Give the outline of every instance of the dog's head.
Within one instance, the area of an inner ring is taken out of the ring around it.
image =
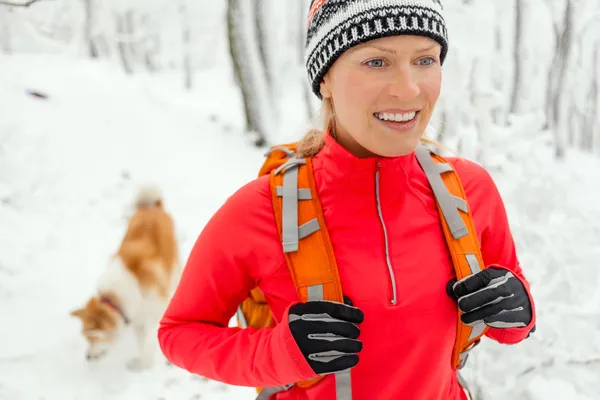
[[[116,340],[120,326],[119,315],[108,305],[102,302],[97,298],[93,296],[84,307],[73,311],[69,315],[79,318],[82,322],[82,332],[88,343],[88,348],[86,358],[89,361],[97,360],[103,357]]]

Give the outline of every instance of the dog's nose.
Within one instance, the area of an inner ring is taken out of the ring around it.
[[[93,358],[91,354],[89,353],[86,354],[86,359],[87,361],[91,361]]]

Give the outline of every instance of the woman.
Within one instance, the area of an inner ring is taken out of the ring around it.
[[[162,321],[158,336],[164,353],[171,362],[191,372],[229,384],[259,387],[280,386],[324,375],[325,379],[306,389],[295,384],[271,397],[279,399],[378,399],[455,400],[467,398],[449,361],[456,333],[457,298],[464,323],[484,322],[489,328],[486,336],[501,343],[514,344],[526,338],[535,324],[535,312],[528,285],[519,266],[503,203],[491,177],[480,166],[462,159],[450,159],[462,182],[470,205],[486,269],[457,283],[452,280],[454,272],[429,183],[414,154],[438,99],[442,78],[441,66],[448,50],[446,32],[440,0],[314,0],[309,14],[307,64],[313,91],[323,100],[327,116],[327,132],[310,132],[299,142],[299,154],[313,157],[314,177],[348,304],[319,301],[299,302],[286,262],[272,207],[268,176],[259,178],[237,191],[207,224],[194,247],[177,290]],[[263,290],[278,324],[274,327],[257,330],[226,327],[237,307],[257,285]],[[338,357],[317,361],[313,355],[337,351]],[[324,340],[318,333],[332,335],[337,340]],[[306,314],[327,317],[316,322]]]

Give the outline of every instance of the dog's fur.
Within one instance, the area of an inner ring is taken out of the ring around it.
[[[72,316],[81,319],[83,326],[82,332],[88,343],[87,357],[88,361],[100,359],[116,340],[125,327],[129,325],[133,327],[139,347],[139,358],[135,358],[128,366],[134,369],[143,369],[151,366],[154,349],[152,345],[156,328],[168,301],[171,290],[179,276],[180,269],[173,220],[163,207],[163,200],[159,190],[153,187],[145,187],[140,190],[135,202],[135,211],[129,220],[127,229],[117,253],[111,257],[108,267],[99,284],[97,295],[90,298],[84,307],[71,312]]]

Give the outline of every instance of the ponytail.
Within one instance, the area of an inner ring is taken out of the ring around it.
[[[300,140],[297,145],[297,157],[302,158],[313,157],[321,151],[325,144],[325,140],[326,132],[329,131],[333,136],[334,132],[334,118],[333,107],[330,99],[324,98],[320,113],[323,121],[323,130],[313,129],[307,132]]]

